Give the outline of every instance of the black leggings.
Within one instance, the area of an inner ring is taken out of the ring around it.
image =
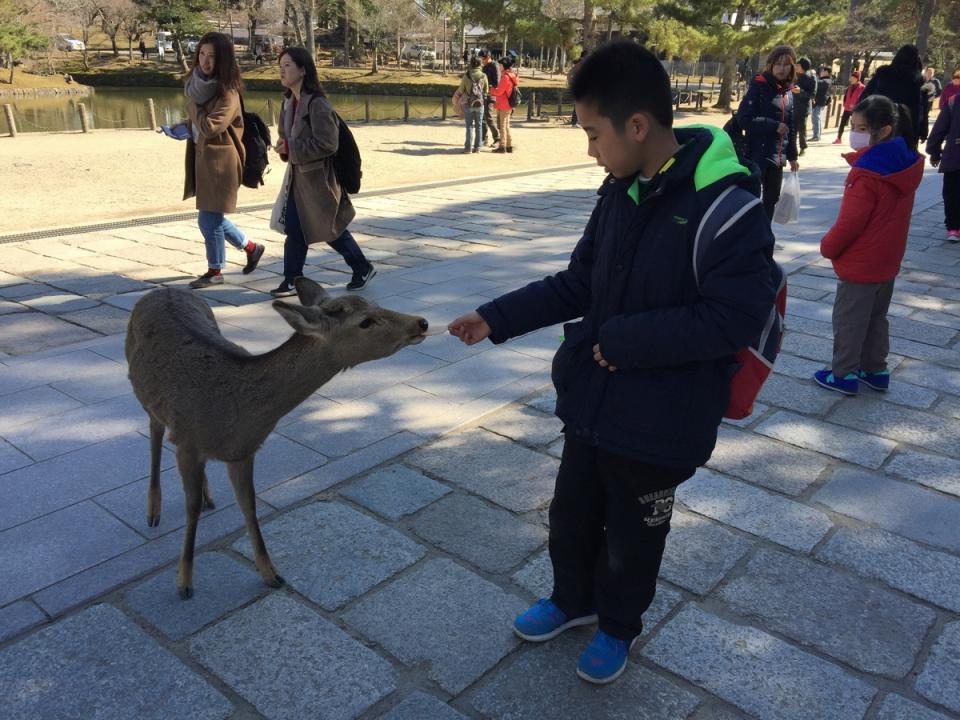
[[[764,163],[761,177],[762,189],[762,204],[765,212],[769,220],[772,220],[775,207],[780,197],[783,174],[783,166]]]
[[[841,116],[838,128],[838,139],[842,139],[843,133],[847,123],[853,111],[844,110]]]

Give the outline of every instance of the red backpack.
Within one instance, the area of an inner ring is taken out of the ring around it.
[[[771,260],[777,291],[764,328],[751,344],[737,352],[734,357],[737,367],[730,382],[730,394],[724,417],[731,419],[742,419],[752,414],[754,402],[772,369],[777,355],[780,351],[783,334],[787,291],[786,275],[780,265]],[[722,192],[704,213],[697,229],[693,245],[693,269],[698,286],[700,281],[699,269],[710,242],[731,227],[749,210],[760,203],[760,199],[748,191],[736,186],[731,186]]]

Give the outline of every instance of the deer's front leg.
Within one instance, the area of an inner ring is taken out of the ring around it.
[[[177,449],[177,462],[183,485],[185,495],[186,521],[183,546],[178,568],[177,584],[181,599],[188,599],[193,595],[192,577],[196,530],[203,502],[204,462],[194,449],[180,445]]]
[[[266,584],[276,588],[284,584],[283,578],[278,575],[267,552],[260,529],[256,513],[256,501],[253,481],[254,457],[252,456],[242,461],[227,463],[228,473],[235,493],[236,499],[243,513],[248,533],[254,553],[255,563],[259,573]]]

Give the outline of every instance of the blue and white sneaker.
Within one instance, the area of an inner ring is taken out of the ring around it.
[[[889,390],[890,375],[889,371],[885,370],[877,373],[870,373],[860,370],[858,374],[859,381],[863,383],[872,389],[881,392],[885,392]]]
[[[576,672],[579,677],[588,682],[595,684],[607,684],[613,682],[623,673],[626,668],[629,651],[638,638],[634,638],[632,642],[615,638],[599,629],[590,643],[579,658]]]
[[[571,619],[550,599],[541,599],[514,620],[513,629],[516,635],[522,639],[533,642],[542,642],[550,640],[570,628],[595,623],[598,618],[596,614],[585,615]]]
[[[849,373],[843,377],[836,377],[830,369],[825,369],[815,372],[813,378],[817,384],[828,389],[850,396],[854,396],[858,394],[859,388],[859,380],[857,375],[853,373]]]

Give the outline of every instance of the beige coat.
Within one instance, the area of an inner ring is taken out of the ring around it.
[[[236,210],[238,189],[241,184],[245,151],[241,141],[243,124],[239,95],[236,90],[229,90],[223,98],[217,97],[202,106],[188,100],[187,109],[191,123],[199,135],[199,142],[195,144],[192,138],[187,140],[184,200],[196,196],[196,209],[227,214]]]
[[[339,237],[355,216],[355,211],[347,193],[342,190],[336,178],[331,160],[338,148],[339,130],[334,110],[326,98],[303,93],[298,103],[289,136],[286,137],[286,117],[292,107],[292,97],[284,101],[279,120],[279,134],[287,140],[287,155],[285,159],[290,162],[294,196],[300,221],[307,244],[320,242],[331,243]]]

